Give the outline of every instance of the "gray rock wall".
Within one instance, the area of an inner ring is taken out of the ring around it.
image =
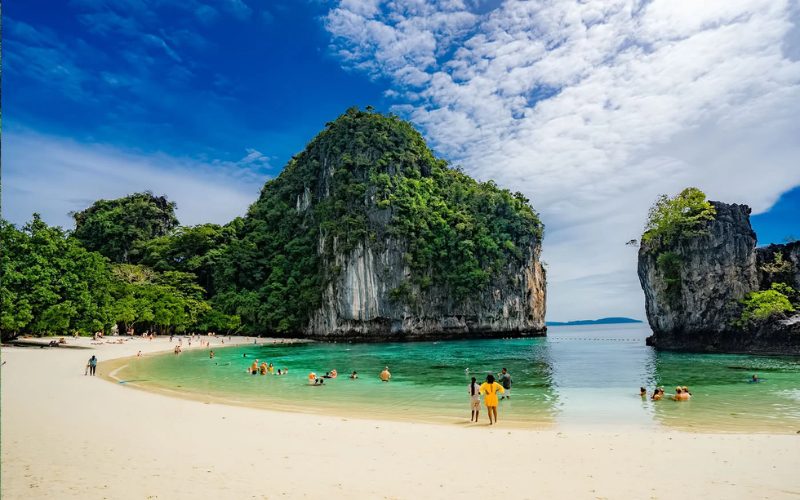
[[[390,239],[382,245],[363,243],[346,254],[336,253],[330,269],[339,269],[339,273],[329,282],[324,294],[322,306],[311,318],[306,335],[320,337],[344,337],[348,339],[375,340],[438,338],[475,336],[543,335],[546,331],[544,323],[545,305],[545,272],[539,260],[540,245],[530,248],[527,264],[517,269],[508,269],[506,274],[467,300],[455,302],[447,291],[435,285],[423,291],[415,288],[411,292],[417,297],[410,306],[405,301],[392,298],[391,291],[408,282],[411,273],[403,261],[404,247],[401,241]]]

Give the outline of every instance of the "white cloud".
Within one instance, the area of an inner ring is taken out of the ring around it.
[[[97,199],[111,199],[148,189],[158,195],[164,194],[178,205],[177,215],[182,224],[190,225],[211,222],[223,224],[245,213],[249,205],[255,201],[267,177],[262,171],[268,164],[268,157],[253,149],[248,149],[242,160],[236,162],[216,160],[201,161],[158,154],[148,155],[97,144],[83,144],[72,140],[24,131],[4,131],[2,155],[3,175],[3,217],[19,225],[29,220],[33,212],[40,212],[46,222],[68,228],[74,227],[69,212],[84,209]]]
[[[800,65],[797,61],[797,8],[788,0],[677,0],[586,2],[509,0],[488,13],[473,13],[471,3],[445,0],[415,7],[391,0],[369,8],[353,8],[346,1],[331,10],[325,24],[344,63],[393,82],[396,110],[418,124],[435,148],[479,178],[489,179],[529,195],[547,225],[544,259],[549,262],[549,318],[564,319],[624,314],[643,318],[643,299],[636,281],[636,253],[623,242],[640,235],[647,209],[660,192],[674,193],[691,184],[704,189],[712,199],[749,204],[757,211],[767,210],[781,193],[800,183],[800,124]]]

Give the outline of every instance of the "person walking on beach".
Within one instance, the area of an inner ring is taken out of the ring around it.
[[[386,382],[388,382],[391,378],[391,374],[389,371],[389,369],[387,365],[381,373],[380,372],[380,377],[381,381]]]
[[[95,355],[92,355],[88,362],[88,367],[90,376],[95,376],[96,369],[97,363],[97,359]]]
[[[504,389],[505,393],[501,398],[502,399],[506,398],[510,399],[510,395],[512,383],[512,379],[510,374],[508,373],[507,368],[504,367],[499,375],[500,381]]]
[[[498,400],[497,393],[504,393],[505,391],[502,385],[498,384],[492,374],[489,374],[485,382],[480,387],[480,391],[484,396],[484,403],[486,407],[490,422],[490,425],[497,422],[497,412]],[[494,416],[494,421],[492,420],[492,416]]]
[[[480,407],[480,394],[481,392],[479,384],[477,384],[475,377],[472,377],[471,382],[468,387],[468,394],[470,395],[471,407],[471,421],[478,422],[479,413]]]

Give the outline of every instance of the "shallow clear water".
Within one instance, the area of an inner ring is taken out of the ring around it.
[[[216,349],[213,361],[205,349],[128,360],[116,376],[129,384],[184,393],[204,400],[299,411],[461,423],[469,418],[468,377],[482,378],[507,366],[514,379],[511,400],[500,401],[500,421],[523,425],[617,425],[649,427],[664,425],[688,430],[794,432],[800,430],[800,358],[691,354],[657,352],[644,344],[650,329],[639,324],[567,327],[551,327],[547,338],[475,340],[374,344],[312,344],[251,346]],[[669,394],[676,385],[687,385],[695,397],[688,402],[642,400],[637,393],[642,384],[651,392],[656,385],[663,385]],[[287,376],[251,376],[245,371],[255,358],[290,370]],[[308,386],[306,377],[311,370],[320,375],[337,368],[340,377],[326,380],[323,387]],[[390,383],[379,382],[378,373],[387,364],[393,375]],[[753,372],[764,380],[759,384],[748,383]],[[360,379],[353,381],[347,375],[357,369]]]

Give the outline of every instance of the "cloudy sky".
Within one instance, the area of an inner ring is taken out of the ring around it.
[[[3,217],[22,224],[36,210],[49,222],[70,227],[69,211],[86,207],[91,201],[147,188],[176,200],[182,223],[223,222],[244,212],[261,187],[330,120],[352,105],[371,106],[411,119],[438,153],[474,176],[528,194],[546,224],[545,258],[549,272],[548,320],[561,320],[619,315],[643,318],[643,300],[635,272],[635,249],[623,244],[640,235],[647,209],[659,193],[674,194],[690,184],[701,188],[713,199],[750,204],[760,243],[778,242],[790,235],[800,237],[800,34],[799,2],[777,0],[536,1],[446,0],[430,2],[361,0],[290,2],[243,0],[73,0],[59,5],[43,0],[7,4],[3,12]]]

